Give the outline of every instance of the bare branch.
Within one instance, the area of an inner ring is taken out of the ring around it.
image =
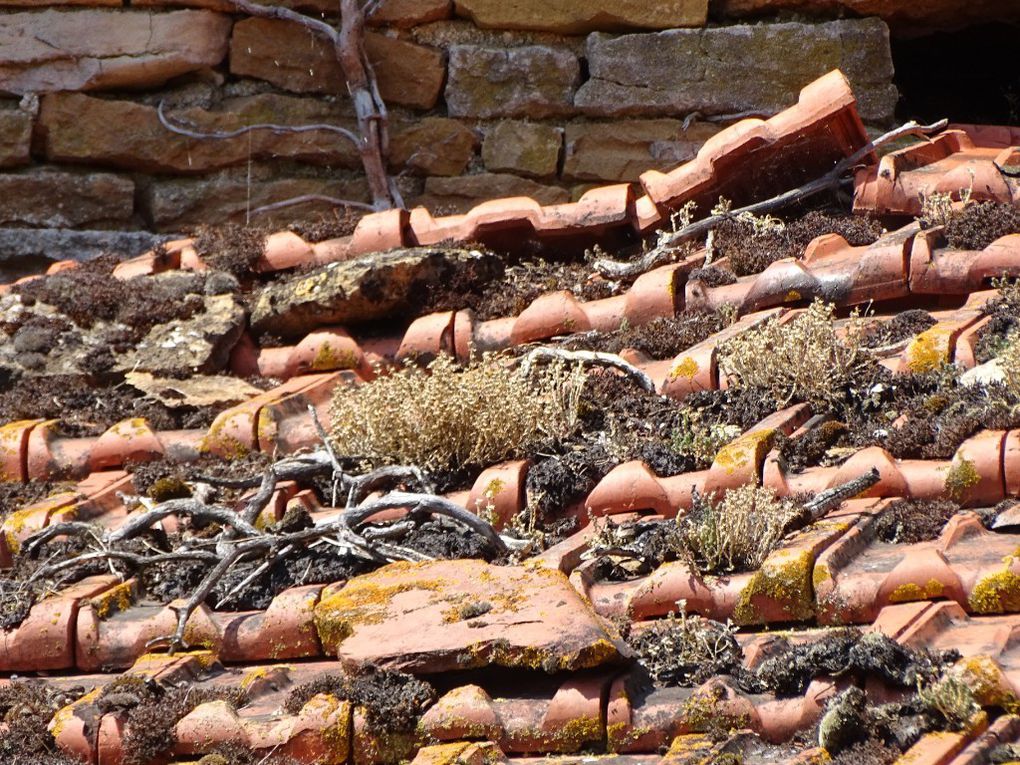
[[[593,265],[602,275],[613,278],[626,278],[636,276],[669,261],[671,254],[679,244],[705,235],[723,221],[734,219],[746,214],[761,215],[783,208],[825,191],[837,188],[844,180],[844,175],[880,147],[908,135],[923,137],[946,127],[948,120],[944,119],[929,125],[921,125],[913,120],[873,140],[850,156],[840,161],[824,176],[778,195],[723,214],[712,215],[669,234],[663,234],[657,246],[636,261],[620,262],[607,259],[597,260]]]
[[[191,518],[198,521],[213,522],[230,527],[243,536],[257,536],[261,533],[250,523],[233,511],[221,506],[203,504],[193,499],[177,499],[166,501],[147,511],[130,516],[122,526],[106,535],[103,540],[107,545],[133,538],[143,533],[156,523],[172,515]]]
[[[655,392],[655,384],[647,374],[615,354],[587,351],[570,351],[561,349],[545,347],[540,347],[532,350],[523,358],[520,367],[523,374],[529,375],[535,363],[539,361],[554,360],[561,360],[571,363],[579,363],[586,366],[608,367],[622,372],[636,382],[640,387],[649,392]]]
[[[251,215],[259,215],[292,206],[309,202],[323,202],[338,207],[348,207],[373,212],[376,208],[369,204],[363,202],[318,194],[304,194],[261,206],[251,210]]]
[[[246,126],[230,131],[219,131],[199,132],[173,122],[167,117],[164,111],[165,102],[161,100],[157,107],[157,115],[161,124],[169,131],[182,136],[197,139],[229,139],[260,130],[266,130],[280,134],[296,134],[310,132],[331,132],[344,138],[351,142],[356,146],[360,145],[362,139],[350,130],[339,126],[323,123],[319,123],[291,126],[273,123],[262,123]]]

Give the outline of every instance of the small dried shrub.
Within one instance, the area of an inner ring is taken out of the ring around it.
[[[800,512],[795,502],[777,498],[773,490],[765,487],[746,485],[727,492],[721,501],[708,497],[699,497],[691,511],[679,521],[680,527],[679,543],[683,548],[684,557],[701,572],[708,574],[723,574],[757,569],[782,540],[787,526]]]
[[[1003,372],[1005,385],[1009,395],[1015,399],[1020,400],[1020,333],[1014,333],[999,358],[999,362]]]
[[[929,193],[919,192],[919,196],[922,206],[922,210],[918,220],[923,228],[929,228],[947,225],[952,219],[954,214],[952,194],[945,192],[935,192]]]
[[[679,422],[671,437],[671,448],[682,456],[692,457],[696,464],[696,469],[701,469],[709,466],[720,449],[735,438],[741,433],[741,428],[736,425],[708,421],[703,411],[682,407],[678,414]]]
[[[984,202],[970,205],[950,218],[946,225],[945,237],[952,248],[967,250],[981,250],[1000,237],[1020,232],[1020,210],[1009,203],[991,202]]]
[[[520,454],[539,443],[565,435],[576,422],[578,402],[584,379],[579,369],[555,364],[536,369],[529,375],[507,367],[504,358],[489,354],[461,369],[447,356],[440,356],[425,369],[412,367],[381,377],[368,384],[338,390],[332,403],[333,439],[340,454],[360,456],[375,464],[413,464],[427,471],[437,472],[491,464]]]
[[[936,716],[945,728],[958,731],[966,729],[974,717],[981,709],[971,689],[963,680],[947,675],[938,681],[918,690],[918,700],[929,713]]]
[[[834,306],[816,300],[805,312],[787,324],[781,325],[773,318],[760,328],[742,333],[721,345],[719,351],[722,368],[742,387],[757,387],[770,393],[780,408],[794,402],[808,402],[816,405],[831,406],[844,400],[851,384],[866,378],[870,369],[878,368],[871,356],[862,346],[863,322],[856,316],[851,317],[842,336],[837,336],[834,320]]]
[[[685,605],[681,600],[679,614],[657,622],[628,641],[639,657],[639,662],[659,684],[670,686],[695,686],[716,675],[728,673],[741,662],[743,653],[735,638],[736,629],[730,625],[687,614]]]

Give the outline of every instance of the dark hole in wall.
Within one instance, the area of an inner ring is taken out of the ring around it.
[[[952,122],[983,124],[1020,125],[1020,69],[1017,64],[1017,52],[1020,41],[1020,28],[1003,22],[976,26],[953,32],[939,33],[912,39],[891,39],[896,83],[902,95],[896,114],[901,120],[914,119],[929,122],[945,117]]]

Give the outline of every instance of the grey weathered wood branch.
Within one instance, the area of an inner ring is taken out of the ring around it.
[[[603,259],[597,260],[592,266],[603,275],[612,278],[628,278],[635,277],[669,261],[676,247],[682,243],[704,236],[722,222],[748,214],[758,215],[771,213],[823,192],[837,188],[843,183],[846,173],[872,154],[877,148],[909,135],[922,137],[943,129],[947,126],[949,120],[944,119],[929,125],[921,125],[912,120],[871,141],[850,156],[840,161],[825,175],[808,183],[767,199],[724,213],[713,215],[690,224],[670,234],[663,233],[657,245],[637,260],[625,262]]]
[[[287,21],[300,25],[331,45],[345,77],[347,89],[354,107],[358,126],[358,133],[339,126],[320,124],[301,126],[290,126],[268,123],[248,126],[232,131],[196,131],[168,120],[160,103],[158,114],[161,124],[174,133],[197,139],[215,139],[230,138],[262,129],[278,133],[295,133],[315,131],[330,131],[353,143],[359,154],[372,197],[371,210],[381,210],[403,206],[403,199],[394,179],[387,173],[386,164],[389,147],[389,116],[364,46],[365,15],[375,10],[378,4],[371,0],[362,8],[356,0],[340,0],[341,21],[339,31],[328,23],[281,6],[267,6],[247,0],[228,0],[237,10],[255,17]],[[363,203],[315,195],[305,195],[300,201],[320,200],[352,206],[365,207]],[[296,198],[257,208],[256,212],[263,212],[298,203]]]

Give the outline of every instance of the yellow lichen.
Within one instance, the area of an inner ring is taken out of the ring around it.
[[[908,369],[914,373],[921,373],[935,370],[949,361],[947,337],[944,329],[936,326],[921,333],[910,342],[907,349]]]
[[[946,496],[953,500],[958,502],[965,498],[967,491],[980,482],[981,477],[972,460],[964,458],[954,461],[946,475],[944,489]]]
[[[98,618],[103,621],[113,615],[127,610],[134,603],[135,590],[133,582],[129,581],[115,586],[99,596],[93,598],[90,602]]]
[[[226,428],[233,417],[220,415],[213,424],[199,446],[199,451],[205,453],[212,453],[227,459],[242,459],[250,454],[250,448],[235,437],[226,433]]]
[[[358,366],[356,357],[353,351],[349,349],[337,349],[327,340],[320,344],[310,366],[310,371],[328,371],[342,369],[353,369]]]
[[[692,379],[700,370],[699,364],[691,356],[684,356],[673,366],[669,374],[669,379],[674,380],[679,378]]]
[[[775,429],[763,429],[748,433],[721,448],[715,457],[714,466],[720,467],[728,474],[732,474],[749,466],[759,464],[772,447],[775,439]]]
[[[812,618],[814,614],[814,600],[812,586],[814,555],[808,550],[784,549],[770,555],[741,593],[733,614],[734,622],[741,625],[759,624],[764,622],[762,607],[766,601],[775,609],[782,612],[782,621],[798,621]]]
[[[1020,611],[1020,576],[1013,572],[1011,568],[1013,560],[1012,556],[1006,556],[1004,570],[987,575],[977,582],[968,599],[968,604],[972,612],[978,614],[1011,613]]]

